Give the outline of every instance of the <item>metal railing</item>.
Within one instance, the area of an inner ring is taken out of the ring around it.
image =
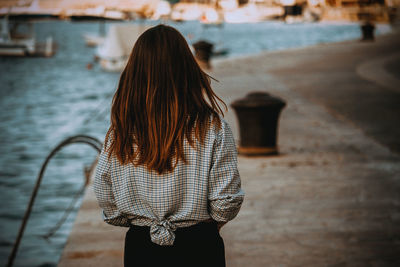
[[[28,220],[32,210],[33,205],[41,183],[44,174],[47,166],[51,158],[62,148],[70,144],[82,143],[87,144],[94,148],[99,154],[102,148],[102,143],[95,138],[89,136],[83,135],[78,135],[67,138],[63,141],[52,150],[47,157],[42,165],[41,169],[38,176],[26,211],[15,242],[12,250],[8,260],[7,267],[11,267],[13,265],[18,249],[20,243]],[[86,176],[85,181],[84,188],[88,185],[90,177]],[[58,223],[52,232],[58,229],[62,223]],[[63,218],[59,221],[62,222],[67,217],[63,215]],[[47,238],[53,234],[51,233],[44,237]]]

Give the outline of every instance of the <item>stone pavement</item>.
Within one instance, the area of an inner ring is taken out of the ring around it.
[[[374,43],[349,42],[322,45],[294,50],[266,53],[249,57],[214,61],[211,75],[220,82],[212,84],[217,93],[228,104],[252,91],[266,91],[287,100],[287,106],[281,114],[279,132],[280,155],[272,157],[249,157],[239,156],[239,168],[246,197],[238,217],[220,230],[225,242],[228,267],[249,266],[400,266],[400,158],[393,146],[399,145],[399,140],[395,138],[397,126],[386,127],[385,119],[398,124],[399,92],[376,81],[390,77],[391,81],[398,82],[397,70],[389,66],[399,66],[395,63],[379,60],[398,53],[398,42],[400,34],[396,33],[379,37]],[[99,210],[90,187],[87,192],[61,259],[59,266],[122,266],[123,242],[125,229],[109,226],[101,221]],[[377,75],[372,79],[365,79],[357,68],[371,59],[377,60],[379,64],[370,64],[369,69],[375,66],[384,77]],[[233,111],[229,110],[225,116],[238,139],[238,126]],[[375,117],[355,116],[363,113],[386,116],[379,121]],[[378,107],[359,104],[364,100],[363,89],[367,94],[367,100]],[[383,126],[395,132],[374,134]],[[384,142],[387,136],[391,142]]]

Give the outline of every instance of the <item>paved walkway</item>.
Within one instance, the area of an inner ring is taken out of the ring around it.
[[[381,135],[370,134],[369,129],[379,129],[383,124],[367,114],[366,105],[358,105],[364,91],[371,98],[374,92],[376,101],[384,99],[394,105],[378,104],[378,108],[370,108],[375,112],[387,112],[386,118],[392,123],[396,122],[395,117],[399,103],[399,92],[362,78],[356,71],[359,64],[372,58],[386,57],[391,53],[398,53],[399,33],[380,37],[373,43],[351,42],[325,45],[280,52],[265,53],[257,56],[212,62],[215,69],[210,74],[220,81],[214,84],[215,90],[228,104],[252,91],[267,91],[286,100],[288,105],[281,114],[279,133],[280,155],[273,157],[239,157],[239,167],[246,196],[242,209],[237,218],[225,226],[221,231],[226,245],[227,266],[382,266],[400,266],[400,158],[392,148],[395,140],[388,143],[382,142]],[[90,188],[86,194],[59,266],[122,266],[124,229],[108,226],[101,221],[99,209]],[[238,128],[233,110],[229,110],[226,117],[238,139]],[[359,119],[348,111],[352,105],[361,109],[356,112],[365,112],[367,118]],[[372,55],[370,51],[381,51]]]

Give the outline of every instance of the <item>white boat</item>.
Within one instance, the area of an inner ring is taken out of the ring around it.
[[[140,24],[115,24],[110,26],[109,30],[103,43],[98,47],[97,51],[96,56],[99,60],[101,66],[104,70],[109,71],[122,71],[125,66],[134,44],[139,36],[146,30],[150,27],[149,26]]]
[[[53,41],[51,37],[47,38],[46,42],[43,44],[38,44],[35,39],[34,32],[34,28],[32,23],[27,21],[15,22],[9,23],[8,16],[7,14],[1,21],[0,38],[0,56],[44,56],[48,57],[54,55],[54,46]]]
[[[92,47],[96,47],[103,44],[105,40],[105,37],[101,35],[90,33],[86,33],[82,35],[85,41],[86,45]]]
[[[33,25],[31,24],[24,25],[25,31],[24,33],[19,32],[21,25],[16,24],[10,25],[9,23],[8,16],[6,16],[1,20],[0,43],[0,55],[11,56],[23,56],[27,54],[33,53],[35,50],[35,39],[33,35]]]

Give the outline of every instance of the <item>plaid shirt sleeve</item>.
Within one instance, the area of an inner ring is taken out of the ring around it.
[[[129,220],[122,214],[121,214],[116,205],[112,189],[111,172],[111,161],[108,157],[108,153],[106,151],[106,145],[104,145],[98,160],[94,182],[94,192],[98,201],[99,205],[103,211],[103,220],[107,223],[112,225],[119,226],[129,227],[130,225]]]
[[[213,159],[213,163],[211,167],[208,186],[209,190],[209,212],[211,217],[218,222],[226,222],[233,219],[238,213],[244,198],[244,193],[241,189],[241,182],[239,173],[237,167],[237,152],[232,132],[228,124],[223,119],[222,124],[222,128],[217,137],[214,144]]]

